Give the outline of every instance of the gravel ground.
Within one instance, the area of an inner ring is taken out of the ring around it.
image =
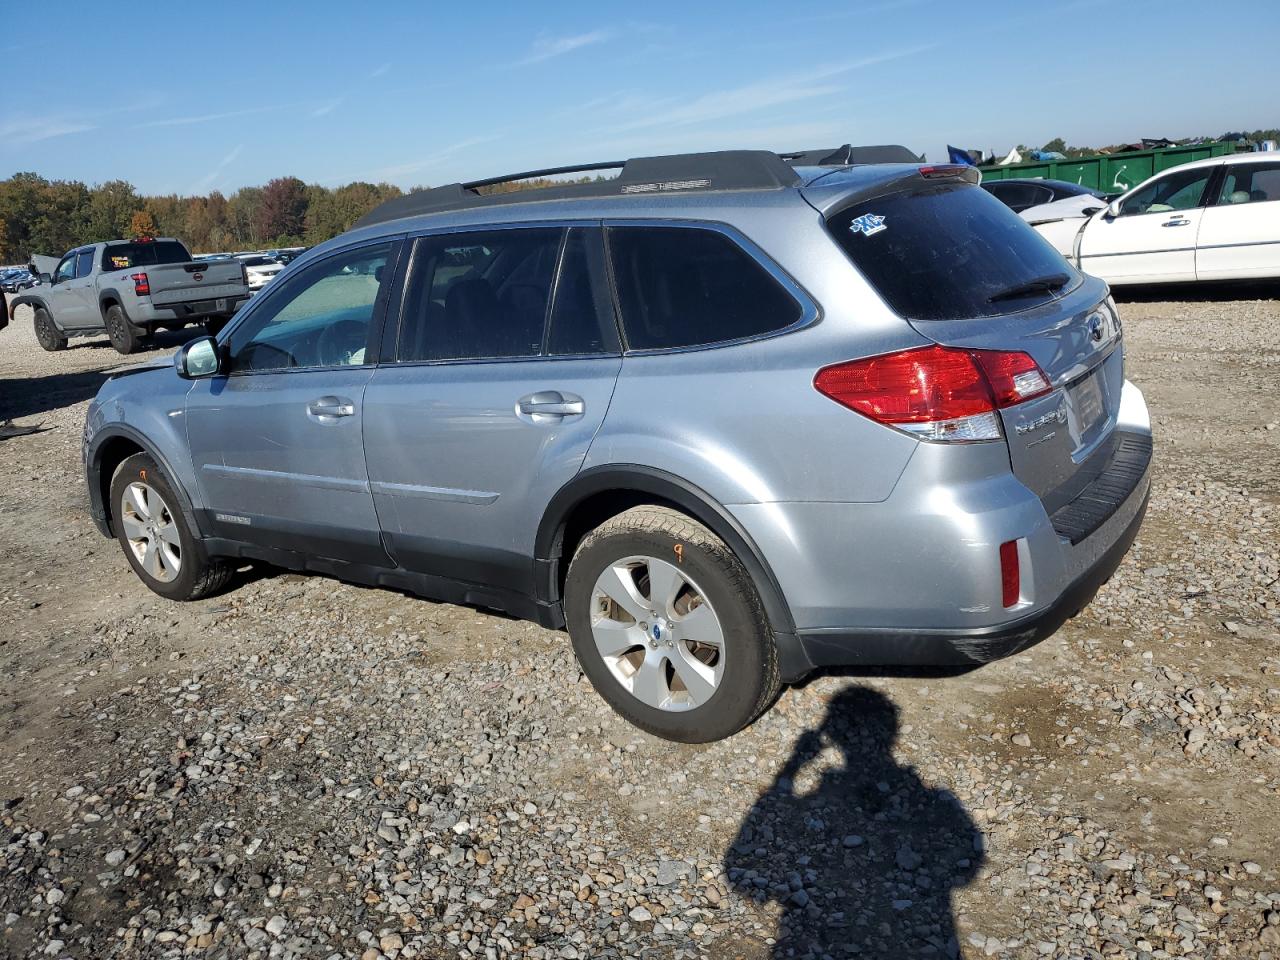
[[[542,957],[1257,957],[1280,956],[1280,564],[1276,526],[1280,487],[1280,301],[1170,302],[1150,298],[1124,304],[1132,378],[1144,388],[1157,426],[1157,482],[1146,527],[1123,567],[1084,614],[1028,653],[965,675],[825,674],[785,693],[773,712],[727,743],[682,747],[640,734],[610,714],[577,670],[565,637],[499,616],[262,568],[247,568],[224,595],[180,606],[149,594],[88,519],[77,447],[86,401],[120,359],[103,340],[77,341],[63,354],[38,350],[25,308],[0,338],[0,418],[42,428],[0,444],[0,957]]]

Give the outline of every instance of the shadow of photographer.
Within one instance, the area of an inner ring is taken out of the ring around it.
[[[868,687],[850,686],[833,698],[819,727],[804,732],[770,788],[753,804],[725,858],[726,873],[737,892],[760,903],[772,901],[782,910],[773,957],[864,955],[878,957],[956,957],[959,951],[951,901],[952,891],[971,882],[982,863],[975,826],[953,793],[924,786],[912,768],[898,765],[891,754],[898,730],[898,709],[886,696]],[[811,790],[796,786],[808,767],[816,763],[823,768]]]

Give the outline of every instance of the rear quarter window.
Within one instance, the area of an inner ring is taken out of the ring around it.
[[[767,269],[730,237],[716,230],[688,227],[621,226],[608,228],[608,246],[627,345],[632,350],[664,349],[702,346],[754,337],[785,329],[802,318],[802,306]]]
[[[1080,276],[1045,239],[1000,201],[976,185],[935,184],[856,203],[828,219],[828,229],[858,269],[893,311],[906,319],[929,320],[967,319],[1013,313],[1052,296],[1061,296],[1080,283]],[[1010,300],[999,295],[1040,278],[1065,275],[1069,281],[1054,293],[1036,292]]]

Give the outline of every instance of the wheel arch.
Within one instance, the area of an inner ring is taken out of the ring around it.
[[[14,315],[17,307],[24,305],[30,306],[34,309],[44,309],[49,315],[56,327],[57,322],[43,297],[30,295],[21,295],[8,299],[8,311],[10,320],[14,319]]]
[[[568,561],[581,538],[592,528],[631,507],[649,503],[670,506],[706,526],[730,547],[751,576],[779,644],[786,675],[787,637],[794,641],[795,627],[788,604],[766,559],[745,529],[725,508],[698,486],[671,473],[642,465],[627,464],[595,467],[581,472],[552,498],[541,520],[535,542],[535,585],[540,603],[560,609]]]
[[[105,537],[115,536],[111,513],[110,486],[115,472],[124,460],[137,453],[144,453],[156,461],[168,478],[197,537],[202,538],[207,534],[199,528],[200,519],[187,493],[169,462],[141,433],[123,424],[113,424],[102,429],[95,437],[86,462],[87,484],[90,496],[91,513],[97,526]]]

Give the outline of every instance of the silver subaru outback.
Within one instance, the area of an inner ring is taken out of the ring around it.
[[[568,632],[584,673],[618,713],[644,730],[679,741],[729,737],[769,707],[783,685],[827,665],[976,665],[1020,651],[1047,636],[1088,603],[1131,546],[1147,506],[1152,438],[1142,394],[1125,379],[1121,324],[1105,284],[1078,272],[1012,212],[978,187],[971,167],[874,162],[895,151],[846,149],[801,156],[745,151],[630,159],[613,178],[502,194],[488,180],[419,192],[385,203],[350,231],[300,257],[216,337],[191,340],[173,357],[122,372],[105,383],[88,411],[83,450],[92,513],[148,588],[177,601],[213,593],[246,558],[499,610]]]

